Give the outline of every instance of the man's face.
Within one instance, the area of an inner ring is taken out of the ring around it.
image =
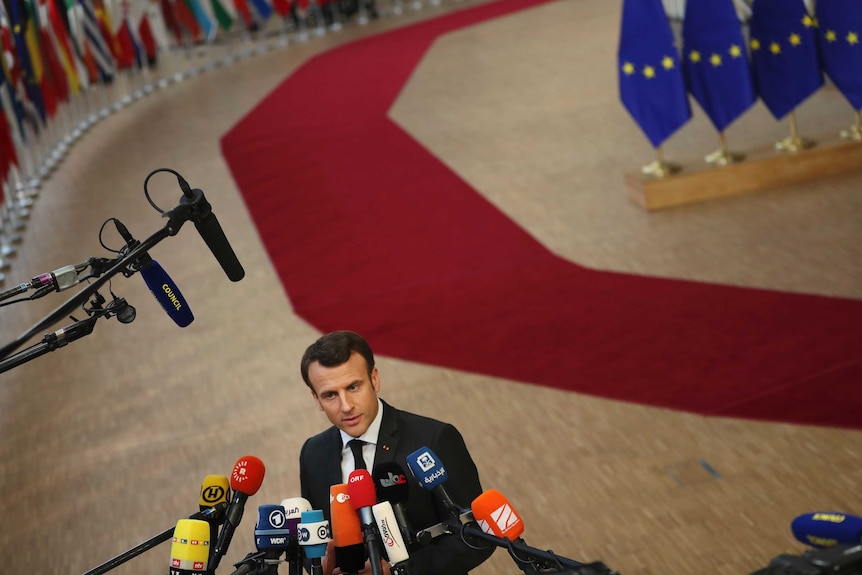
[[[325,367],[316,362],[309,365],[308,377],[313,389],[312,395],[321,410],[325,412],[331,423],[353,437],[359,437],[364,433],[377,415],[378,407],[377,394],[380,388],[380,383],[376,366],[369,379],[366,361],[360,354],[354,352],[348,361],[336,367]]]

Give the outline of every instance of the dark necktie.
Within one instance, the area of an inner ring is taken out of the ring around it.
[[[366,442],[357,439],[353,439],[348,442],[348,446],[349,446],[353,454],[355,463],[355,469],[361,469],[368,470],[362,453],[362,448]]]

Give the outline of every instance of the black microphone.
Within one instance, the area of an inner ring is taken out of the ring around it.
[[[218,566],[221,559],[227,551],[236,528],[242,519],[245,503],[248,497],[254,495],[259,489],[264,478],[265,470],[263,462],[255,456],[244,456],[237,461],[233,469],[230,479],[230,486],[235,494],[226,514],[225,521],[215,546],[212,551],[212,558],[210,562],[210,568],[213,572]]]
[[[139,271],[151,292],[172,320],[181,327],[187,327],[194,319],[193,314],[185,299],[177,286],[167,273],[149,254],[145,252],[129,265],[130,272]],[[115,225],[119,234],[127,242],[122,252],[124,254],[128,253],[135,249],[140,243],[118,219],[114,218]]]
[[[383,462],[375,465],[372,474],[376,490],[378,502],[388,501],[391,505],[401,534],[407,545],[411,545],[413,541],[413,534],[406,516],[405,505],[409,497],[409,487],[405,473],[402,467],[396,462]]]
[[[192,205],[191,217],[198,232],[230,280],[235,282],[239,281],[244,277],[245,273],[208,202],[201,189],[191,189],[184,179],[178,178],[183,194],[180,200],[180,206]]]

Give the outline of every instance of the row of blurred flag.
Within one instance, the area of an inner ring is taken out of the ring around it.
[[[826,73],[855,111],[862,109],[862,0],[817,0],[814,14],[809,13],[803,0],[754,0],[746,39],[733,0],[687,0],[682,25],[682,45],[680,54],[661,0],[624,0],[618,59],[621,101],[656,149],[692,117],[688,95],[693,96],[720,134],[752,106],[759,97],[777,121],[784,118],[821,87]]]
[[[118,72],[155,66],[159,50],[174,45],[180,46],[213,41],[218,33],[230,31],[239,21],[242,31],[255,30],[276,13],[287,18],[295,1],[299,10],[307,10],[310,0],[0,0],[0,160],[0,181],[6,181],[12,166],[19,166],[14,137],[23,147],[31,143],[57,114],[59,107],[90,86],[110,83]]]

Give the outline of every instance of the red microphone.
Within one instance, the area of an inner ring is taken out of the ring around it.
[[[475,518],[481,528],[485,533],[515,541],[524,531],[524,525],[522,519],[512,507],[508,500],[498,491],[491,489],[482,493],[472,502],[471,507]]]
[[[208,568],[214,572],[229,546],[234,532],[241,521],[246,500],[258,491],[262,483],[265,473],[265,466],[259,458],[249,455],[241,458],[237,461],[231,473],[230,480],[230,486],[235,494],[227,511],[225,521],[213,552],[213,557]]]
[[[380,539],[373,514],[372,506],[376,503],[376,489],[370,473],[363,469],[357,469],[350,473],[347,486],[350,503],[359,516],[362,532],[373,574],[378,575],[380,571],[381,551],[379,544]]]

